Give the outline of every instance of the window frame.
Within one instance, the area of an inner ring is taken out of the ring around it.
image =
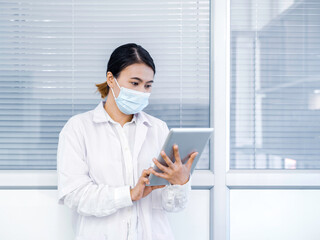
[[[280,189],[284,190],[291,189],[320,189],[320,170],[307,170],[303,169],[299,170],[259,170],[255,169],[251,170],[242,169],[236,170],[234,169],[230,170],[230,110],[230,57],[230,10],[231,0],[212,0],[214,5],[211,11],[214,27],[212,28],[214,40],[213,48],[216,50],[214,54],[214,86],[213,93],[215,101],[214,110],[215,121],[214,124],[214,139],[220,139],[215,142],[213,150],[214,158],[219,160],[214,162],[214,191],[213,206],[211,214],[213,214],[213,222],[211,240],[230,240],[230,190],[235,189],[249,189],[253,190],[268,189]]]

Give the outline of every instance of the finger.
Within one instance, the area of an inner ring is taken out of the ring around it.
[[[164,151],[160,151],[162,152],[160,153],[162,157],[167,164],[169,168],[173,168],[174,166],[173,162],[171,161],[169,157],[168,157]]]
[[[150,169],[146,170],[146,169],[142,171],[141,177],[145,177],[150,175],[151,171],[150,173]]]
[[[154,170],[152,170],[152,174],[153,174],[158,177],[168,180],[169,178],[167,174],[165,173],[159,173]]]
[[[198,154],[198,152],[193,152],[195,153],[192,153],[189,159],[186,164],[186,165],[190,171],[192,165],[195,158]]]
[[[153,160],[153,161],[158,168],[163,172],[167,173],[168,171],[168,167],[166,167],[159,162],[155,157]]]
[[[178,146],[179,145],[175,144],[173,146],[174,155],[175,159],[175,164],[176,162],[179,166],[180,165],[182,164],[179,152]]]
[[[150,184],[150,182],[148,178],[144,177],[145,178],[142,178],[143,183],[146,184]]]

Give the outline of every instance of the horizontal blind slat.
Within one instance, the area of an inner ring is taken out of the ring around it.
[[[0,169],[56,169],[56,150],[59,132],[69,118],[74,115],[93,109],[101,101],[94,84],[104,82],[107,61],[112,51],[120,45],[130,42],[136,42],[146,48],[154,59],[157,71],[149,105],[144,111],[167,122],[169,127],[209,127],[209,82],[210,4],[209,0],[191,1],[155,1],[139,0],[134,2],[130,1],[78,1],[64,0],[50,1],[21,0],[0,3],[0,86]],[[198,165],[200,169],[209,167],[209,148],[207,145]]]

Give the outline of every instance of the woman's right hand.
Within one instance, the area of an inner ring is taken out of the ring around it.
[[[132,201],[136,201],[146,196],[152,192],[152,190],[165,187],[165,185],[155,186],[146,186],[146,184],[149,184],[149,178],[148,178],[151,172],[152,167],[151,167],[148,169],[143,171],[138,181],[138,182],[134,188],[130,189],[130,193]]]

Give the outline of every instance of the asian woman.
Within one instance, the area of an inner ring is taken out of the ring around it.
[[[174,239],[167,217],[166,212],[178,211],[185,208],[191,187],[190,181],[190,171],[192,163],[198,153],[193,153],[186,164],[182,164],[179,154],[178,146],[173,146],[175,163],[161,150],[161,155],[166,162],[167,166],[160,164],[155,157],[159,154],[169,130],[165,122],[142,111],[148,104],[156,71],[154,62],[149,53],[142,46],[132,43],[117,47],[109,58],[106,74],[106,81],[96,85],[102,99],[98,105],[92,110],[72,116],[66,123],[59,134],[59,141],[57,155],[57,161],[59,204],[64,204],[73,210],[73,217],[75,229],[75,240],[158,240],[163,239],[170,240]],[[167,180],[171,184],[164,186],[146,186],[149,182],[148,178],[151,173]],[[155,172],[151,166],[153,162],[161,169],[162,173]]]

